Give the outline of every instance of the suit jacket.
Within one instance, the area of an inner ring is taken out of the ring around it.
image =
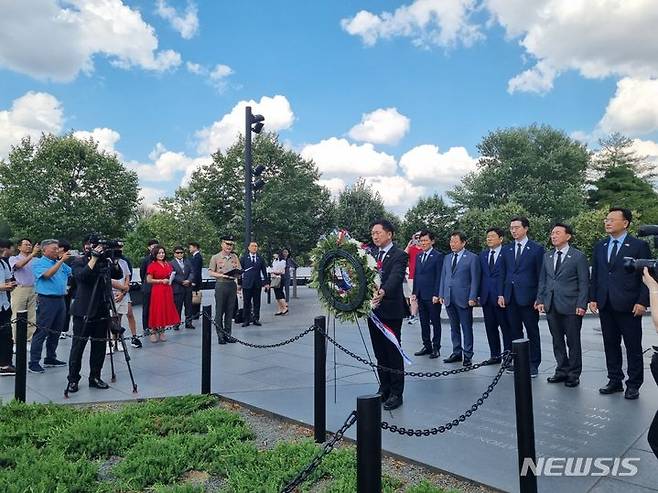
[[[408,259],[408,255],[404,251],[393,245],[382,259],[381,280],[381,288],[386,292],[378,307],[373,310],[376,315],[382,319],[403,319],[408,315],[409,311],[407,304],[404,297],[403,287]]]
[[[539,279],[541,269],[544,258],[545,248],[541,245],[532,240],[528,240],[518,262],[515,261],[515,256],[516,242],[511,242],[506,245],[503,250],[505,277],[502,294],[507,304],[511,302],[513,297],[515,302],[521,306],[533,306],[537,298]]]
[[[423,251],[417,255],[415,261],[415,273],[413,285],[413,293],[418,298],[424,300],[430,300],[435,296],[439,296],[444,255],[433,247],[424,263],[421,261],[424,254]]]
[[[635,304],[640,304],[646,307],[649,306],[649,295],[647,287],[642,283],[642,272],[627,272],[623,266],[623,257],[644,258],[651,258],[649,246],[645,241],[627,235],[624,242],[620,247],[611,267],[608,263],[607,256],[609,237],[598,242],[595,246],[593,251],[592,270],[590,284],[590,300],[598,303],[599,308],[605,308],[609,303],[614,310],[624,312],[631,312]]]
[[[497,304],[498,297],[503,291],[503,284],[505,275],[503,253],[506,245],[501,245],[501,249],[496,259],[492,272],[489,267],[489,255],[490,249],[488,248],[482,251],[479,256],[480,262],[481,277],[480,282],[479,298],[480,306],[489,303]]]
[[[151,286],[146,281],[146,276],[147,276],[146,272],[148,267],[152,261],[151,255],[147,254],[142,260],[140,266],[140,280],[142,284],[142,291],[150,291]]]
[[[111,286],[108,286],[105,279],[101,276],[100,259],[96,264],[93,270],[88,267],[89,256],[81,256],[74,259],[72,266],[72,274],[76,281],[77,286],[74,300],[71,306],[70,312],[72,316],[83,317],[89,315],[90,320],[108,317],[110,313],[110,305],[107,299],[112,296],[111,291]],[[112,279],[119,280],[123,279],[123,273],[118,264],[113,264],[110,270],[110,275]],[[97,280],[98,284],[97,289],[94,290]]]
[[[585,255],[574,247],[570,246],[562,261],[560,268],[556,274],[554,267],[556,253],[555,248],[545,253],[539,281],[537,303],[544,304],[547,312],[552,308],[559,313],[565,315],[574,315],[577,308],[586,309],[589,295],[589,266]]]
[[[444,300],[444,304],[447,308],[453,301],[458,306],[462,308],[468,308],[468,300],[477,300],[480,280],[480,265],[478,256],[465,249],[462,255],[453,274],[452,269],[453,253],[446,255],[444,259],[441,280],[440,295]]]
[[[192,281],[193,278],[192,267],[190,260],[184,257],[183,262],[184,265],[182,269],[176,259],[172,260],[169,262],[172,267],[174,271],[174,275],[173,282],[172,286],[174,294],[184,293],[187,288],[192,286],[186,286],[182,284],[184,280]]]
[[[265,260],[258,254],[256,254],[256,261],[252,263],[250,253],[246,253],[241,256],[240,262],[243,272],[241,279],[241,284],[242,288],[247,289],[259,288],[266,284],[267,276],[267,266]]]
[[[202,281],[202,276],[203,258],[200,252],[195,255],[191,255],[189,258],[191,264],[192,270],[192,281],[194,291],[200,290],[201,285]]]

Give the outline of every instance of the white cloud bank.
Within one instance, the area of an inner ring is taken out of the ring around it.
[[[199,27],[198,10],[195,4],[188,1],[184,14],[179,13],[172,7],[167,4],[165,0],[157,0],[156,5],[156,12],[159,16],[168,21],[172,28],[178,32],[183,39],[190,39],[197,34]]]
[[[410,119],[404,115],[400,114],[396,108],[388,108],[384,109],[378,109],[370,113],[363,114],[361,122],[353,127],[349,132],[349,136],[354,140],[376,144],[385,144],[396,145],[407,134],[410,128]]]

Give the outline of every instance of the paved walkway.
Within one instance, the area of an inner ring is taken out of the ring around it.
[[[638,457],[638,474],[632,477],[540,477],[538,483],[541,492],[639,492],[658,491],[658,462],[648,447],[646,433],[658,405],[658,391],[648,369],[650,350],[645,357],[645,382],[638,401],[626,401],[621,394],[602,396],[596,391],[605,381],[605,361],[597,318],[591,317],[585,320],[582,334],[584,367],[580,387],[572,389],[546,383],[545,378],[553,373],[554,365],[549,333],[545,321],[541,322],[543,357],[539,378],[533,381],[537,452],[539,457]],[[507,491],[518,491],[513,377],[505,374],[489,399],[469,420],[444,435],[416,438],[383,432],[383,446],[386,451]],[[293,344],[266,350],[253,349],[237,344],[213,346],[212,390],[233,399],[305,423],[313,423],[313,336],[309,335]],[[31,402],[92,402],[195,393],[200,391],[200,361],[201,333],[200,329],[169,332],[169,342],[153,344],[145,340],[143,350],[130,349],[131,363],[138,385],[138,394],[133,394],[125,362],[120,352],[115,360],[118,378],[110,390],[102,391],[88,388],[83,375],[80,391],[67,400],[63,396],[67,370],[63,368],[48,369],[43,375],[28,374],[27,399]],[[383,413],[383,419],[393,424],[417,428],[430,428],[450,421],[472,405],[486,388],[497,371],[497,367],[485,367],[469,373],[436,379],[407,379],[404,405],[396,411]],[[377,384],[373,372],[329,345],[328,356],[328,429],[336,430],[356,404],[356,396],[376,392]],[[290,315],[274,318],[275,305],[263,304],[262,327],[234,328],[235,335],[250,342],[271,343],[291,337],[311,325],[314,317],[321,313],[314,291],[300,286],[298,299],[292,300]],[[366,327],[331,323],[329,329],[339,342],[361,355],[371,350]],[[483,323],[475,323],[475,362],[489,357]],[[419,348],[420,325],[403,326],[403,343],[409,354]],[[437,360],[412,357],[415,364],[407,369],[436,371],[456,367]],[[0,399],[5,401],[13,397],[14,378],[0,378]],[[644,320],[644,347],[658,343],[658,339],[649,319]],[[443,325],[443,357],[450,352],[449,325]],[[67,360],[71,342],[67,339],[60,342],[59,357]],[[105,362],[103,377],[109,381],[109,361]],[[347,435],[354,438],[353,428]]]

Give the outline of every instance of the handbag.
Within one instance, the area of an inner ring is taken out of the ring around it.
[[[192,304],[195,305],[201,305],[202,301],[202,292],[200,291],[192,291]]]
[[[275,275],[277,274],[273,275],[272,274],[270,285],[271,288],[279,288],[281,285],[282,277],[279,275]]]

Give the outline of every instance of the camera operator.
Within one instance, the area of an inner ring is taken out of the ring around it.
[[[95,237],[88,237],[84,246],[85,255],[77,258],[73,264],[73,275],[77,283],[76,294],[71,311],[73,319],[73,331],[74,337],[69,362],[69,370],[67,392],[77,392],[83,353],[89,337],[99,339],[91,341],[89,387],[101,389],[106,389],[110,386],[100,378],[105,355],[105,342],[110,324],[110,306],[111,286],[108,286],[108,279],[121,280],[123,273],[117,263],[113,262],[104,255],[106,249]]]
[[[647,267],[644,267],[643,283],[648,287],[650,295],[650,303],[652,320],[657,333],[658,331],[658,283],[650,273]],[[658,410],[649,429],[648,438],[648,443],[658,459]],[[658,385],[658,346],[653,346],[654,352],[650,366],[653,377]]]

